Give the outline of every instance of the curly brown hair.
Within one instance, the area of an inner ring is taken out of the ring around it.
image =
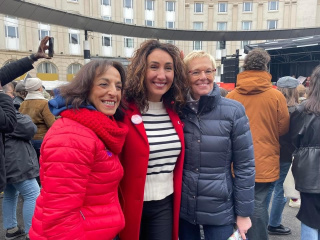
[[[94,79],[100,76],[106,72],[110,67],[116,68],[120,75],[122,84],[124,85],[126,76],[125,71],[121,63],[115,61],[103,60],[93,60],[88,63],[82,67],[70,83],[62,86],[57,89],[59,93],[65,100],[67,106],[71,105],[73,109],[78,109],[82,105],[89,105],[89,95],[91,90],[93,86]],[[124,115],[124,111],[125,105],[121,99],[120,104],[115,113],[114,117],[118,120],[122,119]]]
[[[186,98],[188,87],[186,68],[180,55],[180,50],[175,46],[171,44],[167,43],[162,43],[157,40],[147,40],[141,44],[140,48],[136,50],[134,54],[130,64],[127,71],[127,78],[125,86],[125,96],[126,100],[130,103],[135,103],[141,112],[145,111],[149,107],[148,103],[147,92],[148,91],[145,82],[145,78],[147,70],[147,58],[155,49],[159,49],[165,51],[172,57],[174,65],[174,78],[173,83],[170,89],[164,94],[162,98],[165,105],[170,108],[178,112],[182,109],[186,102]]]
[[[268,66],[267,66],[270,60],[270,56],[268,53],[268,52],[261,48],[256,48],[252,50],[246,55],[246,56],[244,60],[244,64],[243,66],[244,70],[253,70],[268,71]]]

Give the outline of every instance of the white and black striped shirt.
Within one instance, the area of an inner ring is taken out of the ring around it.
[[[181,143],[167,112],[162,102],[149,102],[149,108],[147,112],[142,114],[142,118],[148,139],[150,151],[147,174],[144,193],[144,201],[161,200],[173,193],[173,171],[178,157],[181,151]]]

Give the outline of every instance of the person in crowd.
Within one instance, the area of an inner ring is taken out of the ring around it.
[[[48,105],[48,100],[44,98],[42,91],[43,91],[42,85],[42,81],[38,78],[27,78],[25,84],[25,88],[28,93],[25,99],[21,104],[19,110],[22,114],[26,114],[30,116],[33,122],[37,127],[37,132],[32,139],[32,143],[37,153],[38,161],[40,154],[40,150],[43,139],[48,130],[53,124],[55,120],[55,116],[50,112]]]
[[[6,183],[6,179],[5,160],[4,155],[5,157],[4,140],[4,134],[7,133],[13,132],[17,122],[15,111],[12,100],[13,99],[3,92],[3,90],[1,84],[0,85],[0,194],[5,189]]]
[[[9,96],[10,96],[13,100],[15,96],[14,92],[15,88],[13,83],[11,82],[7,83],[7,84],[3,86],[3,91]]]
[[[291,142],[291,137],[289,133],[286,134],[281,136],[279,140],[280,144],[280,174],[279,179],[275,182],[271,184],[267,200],[267,206],[269,206],[272,195],[273,194],[271,211],[270,212],[268,228],[268,233],[272,235],[286,235],[291,234],[291,228],[285,227],[281,224],[282,218],[282,213],[286,203],[287,199],[284,194],[283,184],[290,168],[292,160],[292,154],[295,149]],[[277,89],[283,94],[286,99],[288,110],[290,115],[295,109],[298,104],[298,92],[297,87],[299,84],[298,80],[294,78],[289,76],[281,77],[277,82]]]
[[[26,235],[26,240],[30,240],[28,234],[31,224],[32,217],[34,212],[35,203],[40,191],[39,186],[35,178],[39,175],[39,167],[36,153],[31,143],[31,140],[37,130],[36,126],[28,115],[23,115],[16,110],[17,125],[12,133],[5,134],[5,157],[6,179],[7,184],[4,192],[2,208],[3,222],[4,229],[6,229],[5,239],[14,239]],[[24,201],[23,204],[23,213],[24,229],[17,225],[16,211],[19,193],[22,195]]]
[[[27,91],[26,91],[24,82],[23,81],[19,81],[21,82],[18,82],[15,88],[15,95],[16,95],[13,100],[14,105],[17,110],[19,110],[21,103],[23,102],[27,95]]]
[[[221,98],[222,97],[226,97],[226,96],[228,93],[229,92],[225,89],[221,87],[219,87],[220,91]]]
[[[264,49],[256,48],[251,51],[245,56],[244,63],[244,71],[237,75],[237,87],[227,95],[227,98],[233,99],[238,101],[244,105],[246,113],[249,119],[250,127],[252,134],[254,149],[256,173],[255,180],[255,206],[254,213],[251,218],[252,226],[249,230],[247,236],[250,239],[254,239],[264,240],[268,239],[268,234],[267,230],[268,222],[267,198],[271,183],[278,180],[280,168],[279,160],[280,150],[279,137],[288,132],[289,126],[289,113],[287,107],[286,99],[281,92],[273,88],[271,82],[272,77],[268,71],[267,65],[270,60],[270,55]]]
[[[118,187],[123,174],[123,169],[118,157],[123,145],[128,129],[126,125],[115,120],[120,120],[123,115],[122,94],[122,89],[125,79],[125,72],[123,66],[119,63],[106,60],[93,60],[81,68],[72,82],[59,88],[59,92],[54,99],[49,101],[50,108],[54,115],[61,116],[48,131],[41,146],[40,173],[42,188],[37,201],[31,229],[29,233],[31,239],[43,240],[47,239],[66,240],[72,239],[95,240],[99,239],[112,240],[124,226],[125,222],[118,197]]]
[[[299,99],[298,99],[299,101],[299,105],[302,101],[306,100],[307,95],[306,88],[304,85],[300,84],[299,84],[297,88],[298,93],[299,95]]]
[[[6,65],[0,69],[0,90],[5,85],[33,68],[32,64],[36,61],[41,58],[49,58],[45,52],[48,48],[47,43],[50,37],[46,36],[41,41],[37,53],[24,58],[18,60]],[[16,123],[16,116],[12,101],[7,95],[2,93],[0,97],[0,151],[0,192],[3,192],[6,182],[4,162],[4,148],[2,134],[5,133],[9,133],[13,131]]]
[[[184,123],[184,129],[186,149],[183,176],[179,237],[180,240],[200,240],[200,225],[203,226],[205,239],[212,240],[228,239],[232,234],[235,221],[243,239],[247,239],[245,235],[251,225],[250,217],[254,208],[254,184],[255,174],[253,145],[248,120],[245,114],[245,109],[239,102],[221,97],[219,86],[214,83],[216,64],[212,56],[204,51],[192,51],[184,59],[189,74],[188,78],[190,87],[187,97],[187,104],[183,111],[181,119]],[[233,178],[231,168],[233,163],[234,176]]]
[[[130,128],[120,158],[125,173],[120,186],[121,201],[126,221],[126,226],[120,234],[120,240],[149,240],[178,239],[178,231],[184,151],[184,141],[182,124],[177,114],[185,103],[187,84],[185,67],[178,48],[171,44],[161,43],[157,40],[150,40],[144,42],[136,51],[128,68],[128,74],[125,87],[125,97],[128,104],[124,121]]]
[[[292,113],[290,121],[290,132],[293,144],[296,149],[293,154],[292,170],[295,181],[295,186],[296,190],[300,191],[301,201],[301,207],[296,217],[301,221],[301,240],[320,240],[320,179],[319,175],[320,171],[320,140],[319,136],[320,128],[320,65],[314,69],[310,79],[308,98],[299,105],[296,110]]]

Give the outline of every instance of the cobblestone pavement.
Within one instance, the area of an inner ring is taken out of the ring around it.
[[[298,211],[298,209],[289,207],[287,202],[284,211],[282,224],[287,227],[291,228],[292,232],[292,234],[284,236],[282,236],[270,235],[269,240],[300,240],[300,221],[295,217]],[[19,225],[23,225],[22,214],[22,205],[23,201],[22,198],[19,198],[18,205],[17,213],[18,223]],[[0,195],[0,203],[1,207],[0,214],[0,240],[4,240],[5,232],[3,229],[2,212],[2,195]],[[23,236],[20,238],[15,239],[17,240],[24,240]]]

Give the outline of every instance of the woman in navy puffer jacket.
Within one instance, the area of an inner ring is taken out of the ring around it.
[[[112,240],[124,226],[124,217],[118,200],[118,186],[123,174],[123,169],[118,159],[118,155],[123,145],[128,129],[124,124],[116,122],[113,116],[117,117],[120,112],[118,107],[121,105],[122,87],[125,77],[125,73],[121,64],[104,60],[95,60],[85,65],[78,73],[71,83],[60,88],[60,95],[49,102],[50,109],[54,115],[61,116],[48,131],[41,146],[40,169],[40,176],[42,187],[40,195],[37,201],[31,229],[29,233],[32,240]]]

